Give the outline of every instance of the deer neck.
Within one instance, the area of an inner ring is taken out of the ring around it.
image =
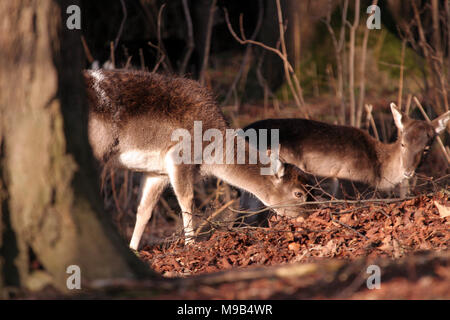
[[[229,184],[254,194],[258,198],[266,205],[270,205],[269,200],[269,192],[274,190],[273,181],[270,180],[271,176],[261,175],[260,170],[263,167],[259,164],[213,164],[207,165],[203,164],[201,170],[209,175],[212,175],[223,180]]]
[[[252,159],[257,163],[250,163],[250,152],[258,153],[257,149],[246,141],[244,141],[245,147],[245,159],[244,163],[237,163],[238,155],[237,140],[232,143],[234,143],[234,148],[229,149],[225,146],[224,154],[226,159],[231,155],[232,161],[228,162],[224,160],[223,163],[213,163],[209,164],[203,163],[201,166],[201,170],[203,174],[215,176],[234,186],[250,192],[260,199],[264,204],[269,205],[270,192],[276,190],[271,175],[264,175],[262,169],[270,167],[270,163],[264,165],[261,161],[260,154],[258,154],[258,159]]]
[[[379,142],[377,145],[377,153],[379,157],[381,165],[380,172],[380,176],[377,182],[377,187],[384,190],[390,189],[404,180],[405,176],[405,170],[402,155],[401,140],[400,136],[395,143],[390,144],[386,144]]]

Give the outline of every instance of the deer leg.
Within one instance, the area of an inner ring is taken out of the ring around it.
[[[168,182],[167,177],[163,176],[145,176],[144,179],[145,179],[141,193],[141,199],[137,210],[136,221],[132,237],[130,243],[130,248],[137,250],[140,241],[143,233],[148,222],[152,214],[152,212],[155,206],[166,186]]]
[[[333,177],[332,179],[331,177],[331,184],[332,182],[331,188],[331,192],[332,196],[336,198],[338,197],[339,187],[340,187],[338,178]]]
[[[166,158],[166,168],[170,181],[179,204],[182,211],[183,224],[185,239],[185,244],[192,242],[194,233],[193,226],[193,216],[194,182],[194,166],[185,164],[176,164],[170,152]]]
[[[400,198],[405,198],[406,196],[409,192],[409,180],[405,179],[399,184],[398,189],[399,190],[398,194]]]

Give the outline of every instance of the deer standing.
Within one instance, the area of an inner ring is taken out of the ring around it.
[[[88,126],[90,143],[95,157],[106,165],[145,173],[141,197],[137,212],[136,223],[130,244],[131,248],[137,250],[146,225],[150,218],[154,207],[166,186],[171,185],[181,208],[186,243],[192,240],[193,234],[192,216],[193,212],[194,184],[196,176],[215,176],[230,184],[252,193],[268,206],[304,201],[306,192],[303,186],[305,182],[302,172],[294,166],[277,161],[275,175],[261,175],[262,163],[250,164],[183,163],[179,163],[180,151],[172,137],[173,132],[181,128],[193,134],[195,121],[202,121],[203,130],[214,129],[224,134],[228,127],[223,115],[214,101],[210,92],[194,81],[182,78],[174,78],[154,73],[119,70],[112,71],[100,70],[90,70],[84,72],[89,108]],[[274,208],[277,215],[298,216],[295,209],[287,207]],[[254,147],[245,142],[247,155]]]

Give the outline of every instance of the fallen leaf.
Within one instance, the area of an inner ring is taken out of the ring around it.
[[[305,218],[301,216],[300,216],[296,218],[295,221],[295,222],[299,223],[303,223],[305,220]]]
[[[382,241],[382,245],[378,247],[380,250],[385,251],[389,251],[389,252],[393,250],[392,243],[392,239],[391,235],[387,235]]]
[[[325,247],[325,251],[324,253],[325,255],[329,255],[330,254],[334,256],[337,252],[337,247],[338,247],[335,241],[333,240],[329,240],[331,241],[328,241]]]
[[[292,242],[288,245],[288,249],[296,252],[300,249],[300,244],[293,242]]]
[[[444,206],[445,205],[441,205],[436,201],[434,201],[434,203],[438,210],[441,218],[446,218],[444,217],[450,216],[450,207]]]

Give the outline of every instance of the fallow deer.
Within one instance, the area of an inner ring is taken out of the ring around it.
[[[130,244],[131,248],[137,250],[146,225],[161,194],[167,185],[171,185],[181,208],[186,243],[192,241],[193,233],[192,219],[195,177],[212,175],[253,194],[268,206],[304,201],[306,192],[303,186],[305,182],[301,171],[293,165],[282,163],[278,160],[276,164],[277,170],[275,175],[262,175],[261,170],[264,166],[261,162],[244,164],[193,163],[179,163],[180,151],[173,140],[173,132],[181,128],[192,134],[194,130],[194,122],[201,121],[203,125],[203,130],[214,129],[224,134],[228,126],[211,93],[194,81],[183,78],[176,78],[154,73],[119,70],[110,71],[102,70],[89,70],[84,72],[89,108],[89,117],[88,121],[89,137],[94,156],[106,165],[144,172],[144,182],[134,230]],[[274,208],[277,215],[298,216],[295,209],[287,207]],[[245,142],[247,155],[254,147]]]
[[[375,139],[365,131],[353,127],[336,125],[305,119],[265,119],[248,125],[245,129],[264,129],[279,128],[280,157],[286,161],[295,165],[307,173],[317,176],[342,179],[364,183],[379,190],[390,190],[404,180],[412,177],[421,161],[423,155],[430,147],[435,137],[445,129],[450,118],[450,110],[429,123],[425,121],[412,119],[396,108],[395,104],[391,103],[391,110],[398,133],[396,142],[389,144],[383,143]],[[241,201],[241,207],[245,209],[258,207],[257,203],[245,193]]]

